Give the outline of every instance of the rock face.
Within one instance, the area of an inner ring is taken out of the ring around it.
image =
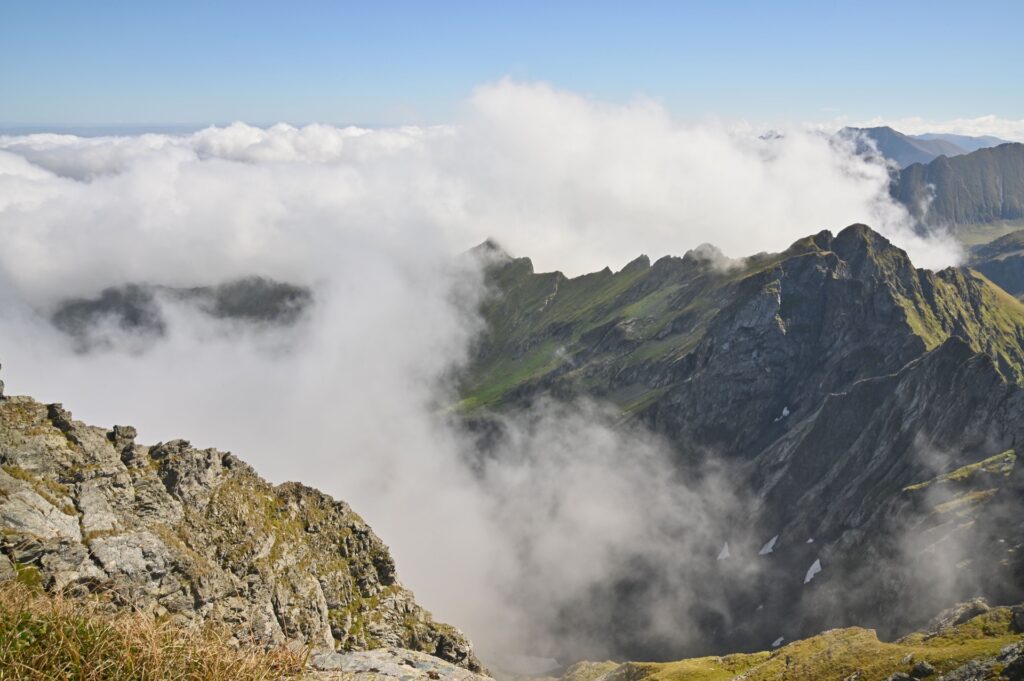
[[[109,431],[76,422],[59,404],[43,405],[25,397],[6,397],[0,404],[0,577],[28,579],[49,589],[78,594],[99,592],[116,604],[184,622],[215,621],[227,625],[241,643],[296,644],[324,651],[351,651],[390,646],[422,651],[469,670],[481,669],[468,641],[457,629],[434,621],[397,580],[395,565],[386,547],[348,505],[296,483],[271,486],[235,456],[210,449],[198,450],[182,439],[149,447],[134,443],[135,429],[118,425]]]
[[[1014,221],[1024,219],[1024,144],[1007,143],[991,148],[981,149],[968,154],[953,157],[941,156],[934,159],[922,159],[904,167],[894,178],[890,187],[890,193],[894,199],[903,204],[913,216],[925,225],[948,226],[956,228],[1000,221]]]
[[[835,233],[825,232],[799,240],[783,253],[756,255],[740,263],[720,263],[692,251],[682,258],[638,259],[616,274],[608,270],[571,279],[557,273],[537,274],[528,259],[491,259],[487,278],[496,294],[482,308],[489,328],[463,381],[462,413],[486,446],[500,437],[500,420],[490,416],[543,398],[600,398],[669,441],[683,477],[695,476],[709,460],[725,464],[745,504],[721,529],[753,529],[750,546],[730,540],[731,558],[759,571],[761,579],[724,587],[731,602],[706,605],[707,640],[690,655],[763,648],[782,634],[788,641],[841,625],[871,626],[890,637],[923,625],[942,607],[980,595],[1001,604],[1024,600],[1024,473],[1016,461],[1024,435],[1024,305],[972,270],[951,268],[936,273],[915,268],[905,253],[862,224]],[[650,650],[619,627],[609,629],[623,658],[664,659],[674,651]],[[649,596],[642,577],[610,599],[617,618],[627,622],[633,601]],[[758,549],[775,536],[770,554],[758,555]],[[822,566],[815,577],[807,567]]]

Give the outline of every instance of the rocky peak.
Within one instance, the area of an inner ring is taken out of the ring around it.
[[[105,430],[77,422],[60,404],[42,405],[26,397],[10,397],[0,402],[0,574],[20,575],[49,589],[75,594],[96,593],[113,604],[184,622],[218,622],[230,628],[239,641],[263,645],[295,644],[330,653],[391,646],[425,652],[470,670],[481,670],[469,643],[458,629],[434,621],[398,580],[394,563],[386,546],[348,505],[295,482],[272,487],[234,455],[176,440],[147,447],[135,443],[135,429],[124,425]]]

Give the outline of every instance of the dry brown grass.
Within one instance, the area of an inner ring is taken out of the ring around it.
[[[51,595],[21,583],[12,581],[0,585],[0,681],[16,680],[135,681],[170,679],[189,681],[258,681],[294,677],[302,672],[306,654],[283,648],[270,650],[230,646],[226,632],[211,628],[186,628],[154,620],[152,616],[136,613],[108,613],[97,603]]]

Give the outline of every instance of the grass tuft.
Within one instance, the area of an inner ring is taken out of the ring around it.
[[[305,664],[305,653],[284,648],[270,649],[230,646],[230,634],[211,628],[188,628],[154,620],[152,616],[139,613],[109,614],[99,602],[77,600],[49,594],[18,581],[0,584],[0,680],[15,680],[138,681],[169,679],[188,681],[258,681],[294,677],[301,673]]]

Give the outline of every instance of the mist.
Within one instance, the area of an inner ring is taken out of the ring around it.
[[[729,533],[742,506],[726,472],[707,470],[684,482],[675,477],[670,448],[648,432],[622,426],[602,405],[546,403],[502,418],[505,436],[484,461],[475,455],[475,442],[449,418],[456,399],[451,378],[466,361],[482,323],[474,311],[485,291],[479,261],[458,254],[491,236],[512,254],[531,256],[538,270],[559,269],[569,274],[621,266],[643,252],[655,257],[712,242],[734,257],[783,248],[804,235],[866,221],[908,251],[918,266],[953,265],[960,255],[950,239],[916,235],[904,210],[889,199],[887,169],[798,126],[764,138],[740,121],[679,122],[651,100],[613,107],[542,84],[502,81],[477,88],[452,126],[373,129],[278,125],[264,130],[240,123],[184,135],[84,138],[62,135],[0,136],[0,355],[8,392],[64,403],[78,419],[101,425],[132,424],[146,443],[180,437],[234,452],[272,481],[299,480],[351,503],[393,550],[401,579],[437,617],[463,627],[487,659],[517,655],[605,657],[609,644],[584,628],[564,627],[565,614],[590,608],[594,621],[620,614],[599,610],[601,589],[637,576],[665,583],[664,600],[638,603],[630,626],[643,626],[652,641],[681,646],[700,634],[688,615],[694,602],[714,603],[715,595],[693,585],[722,566],[715,560],[724,542],[756,549],[766,540]],[[214,284],[250,274],[311,287],[315,302],[295,325],[280,327],[213,320],[169,298],[158,301],[168,324],[162,338],[144,342],[121,329],[108,329],[109,343],[84,354],[48,320],[59,301],[131,282],[181,287]]]

